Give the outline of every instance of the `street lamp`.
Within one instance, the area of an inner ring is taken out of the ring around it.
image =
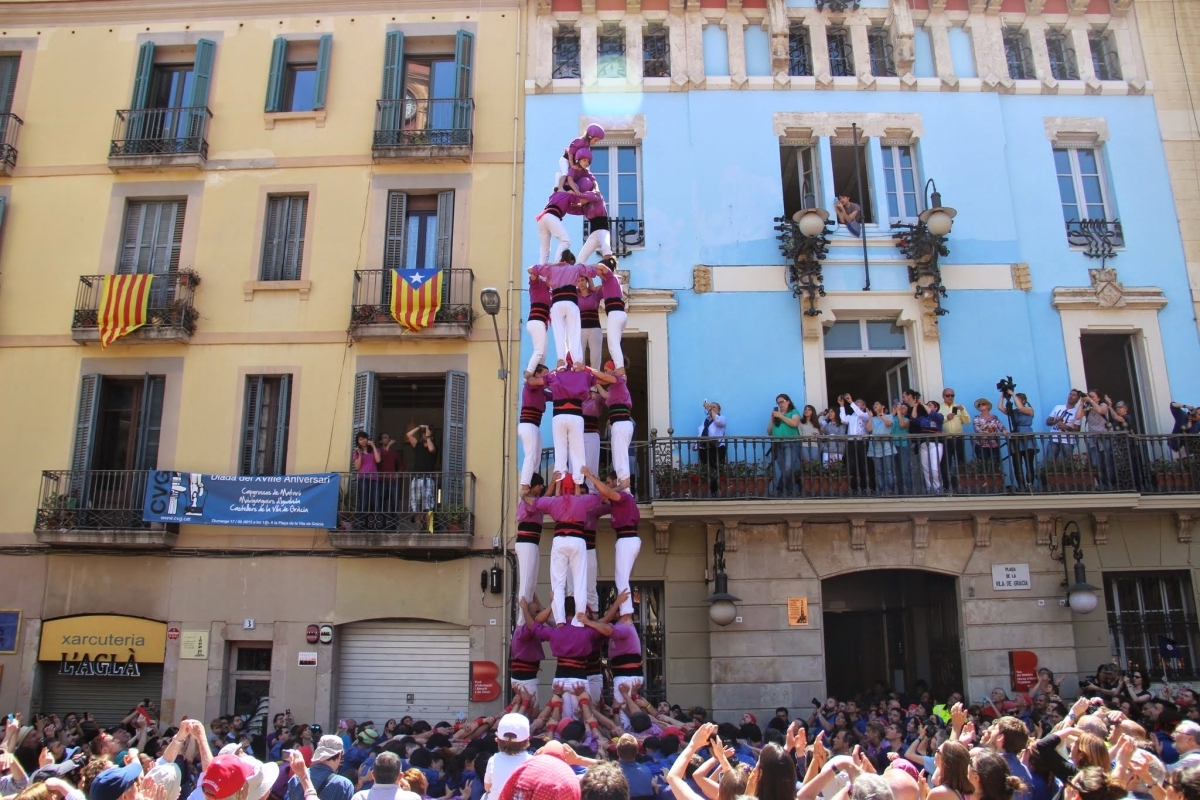
[[[1049,544],[1052,559],[1064,564],[1064,576],[1061,586],[1066,590],[1069,607],[1077,614],[1088,614],[1095,610],[1098,604],[1097,593],[1099,588],[1087,582],[1081,547],[1081,532],[1077,523],[1069,520],[1064,526],[1062,534],[1058,541],[1053,533]],[[1070,583],[1070,577],[1067,569],[1066,552],[1068,547],[1072,547],[1072,554],[1074,561],[1074,584]]]
[[[789,218],[779,217],[775,219],[782,254],[792,262],[787,268],[787,283],[795,297],[807,297],[808,307],[803,313],[807,316],[815,316],[821,313],[817,306],[817,298],[825,296],[821,262],[827,255],[828,245],[828,235],[832,230],[828,224],[829,212],[818,206],[814,195],[806,184],[803,199],[803,207]]]
[[[933,179],[929,179],[924,188],[926,210],[920,213],[916,223],[895,222],[891,227],[895,230],[899,248],[906,258],[912,261],[909,271],[910,282],[916,285],[915,295],[918,299],[927,298],[934,302],[936,315],[940,316],[949,312],[941,306],[941,299],[947,296],[947,291],[942,282],[938,257],[950,255],[945,241],[951,231],[956,210],[942,205],[942,199]]]
[[[480,301],[484,311],[492,318],[501,365],[498,371],[498,379],[506,379],[508,375],[505,365],[503,350],[501,346],[498,329],[497,316],[501,308],[501,297],[499,291],[493,287],[484,287],[480,293]]]
[[[728,593],[728,577],[725,573],[724,551],[725,547],[725,534],[724,527],[720,527],[717,532],[713,548],[714,562],[714,593],[705,599],[710,605],[710,618],[712,622],[720,626],[727,626],[735,621],[737,613],[737,607],[735,603],[741,599]]]

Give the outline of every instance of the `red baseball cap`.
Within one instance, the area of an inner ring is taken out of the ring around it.
[[[670,735],[674,735],[682,741],[684,737],[684,731],[680,728],[676,726],[670,726],[663,730],[662,736]]]
[[[254,768],[236,755],[229,754],[216,756],[205,771],[200,782],[200,787],[205,797],[214,800],[220,800],[234,796],[254,775]]]

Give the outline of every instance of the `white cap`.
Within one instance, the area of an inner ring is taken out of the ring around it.
[[[528,718],[518,713],[510,713],[505,715],[500,719],[497,729],[497,739],[518,742],[530,740],[530,724]]]

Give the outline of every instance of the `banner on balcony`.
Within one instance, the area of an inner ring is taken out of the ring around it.
[[[391,313],[400,325],[410,332],[416,332],[432,324],[441,304],[443,284],[443,270],[393,269],[393,290],[391,294]]]
[[[335,528],[339,495],[339,476],[335,473],[276,476],[237,476],[165,471],[150,472],[143,507],[143,521],[150,522],[273,527]]]
[[[118,338],[125,335],[147,323],[150,289],[154,276],[150,274],[121,274],[104,276],[98,312],[98,326],[102,348],[106,347]]]

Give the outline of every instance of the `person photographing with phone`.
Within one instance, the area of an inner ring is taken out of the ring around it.
[[[354,469],[358,476],[357,482],[358,511],[373,512],[379,509],[380,496],[378,478],[381,453],[366,431],[359,431],[356,435],[356,444],[353,455]]]
[[[410,510],[416,523],[420,526],[425,515],[433,511],[436,497],[435,479],[432,474],[436,471],[436,447],[433,441],[432,429],[427,425],[421,423],[406,433],[406,439],[413,451],[413,467],[414,477],[410,479]]]

